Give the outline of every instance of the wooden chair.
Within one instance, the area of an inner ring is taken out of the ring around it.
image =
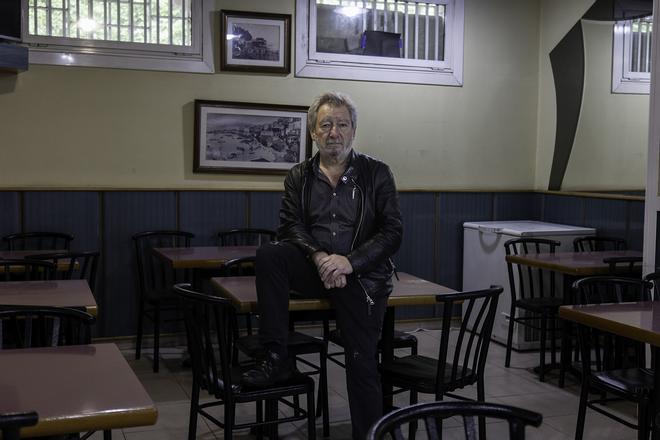
[[[426,430],[426,438],[433,440],[443,439],[441,425],[437,421],[451,417],[461,419],[465,440],[473,440],[478,438],[475,429],[475,417],[505,420],[508,424],[509,440],[524,440],[526,426],[540,427],[542,420],[542,414],[515,407],[491,403],[471,402],[447,402],[442,401],[417,404],[399,409],[387,414],[374,424],[367,435],[366,440],[384,440],[388,437],[397,440],[405,439],[401,429],[406,423],[424,421]]]
[[[645,367],[646,360],[644,344],[582,325],[579,325],[578,332],[582,370],[582,380],[575,439],[582,440],[586,417],[586,409],[590,408],[623,424],[638,431],[638,439],[648,439],[653,417],[652,404],[654,389],[653,380],[653,371]],[[651,298],[651,286],[642,280],[604,276],[582,278],[573,284],[574,295],[579,304],[619,303],[633,301],[645,301]],[[636,403],[638,408],[638,423],[634,425],[603,405],[614,399],[606,393],[616,396],[616,399],[624,399]],[[589,394],[595,390],[600,392],[597,398],[590,398]]]
[[[627,244],[625,240],[617,237],[597,236],[585,236],[583,237],[576,237],[573,241],[574,252],[587,252],[611,250],[627,250]]]
[[[277,235],[275,231],[267,229],[257,228],[239,228],[226,231],[222,231],[218,233],[219,246],[259,246],[264,243],[270,242],[275,240]]]
[[[176,284],[174,290],[181,300],[185,316],[187,338],[193,375],[188,439],[192,440],[196,438],[197,417],[200,415],[224,429],[224,439],[231,439],[233,431],[238,429],[255,428],[260,435],[262,428],[299,420],[307,420],[307,438],[312,440],[316,439],[314,409],[314,381],[308,376],[298,373],[286,382],[262,388],[248,388],[240,386],[238,381],[246,367],[232,365],[233,319],[234,308],[229,299],[193,291],[188,284]],[[256,402],[256,422],[236,423],[236,403]],[[306,395],[306,410],[286,400],[286,404],[293,407],[293,415],[281,417],[277,409],[278,402],[282,402],[285,397],[292,397]],[[224,405],[224,416],[222,421],[209,413],[208,408]],[[213,400],[200,403],[200,390],[206,390]],[[266,402],[266,419],[264,421],[262,403]]]
[[[540,347],[539,354],[540,358],[539,379],[544,382],[546,367],[546,341],[550,335],[551,355],[551,365],[556,364],[556,341],[558,310],[563,301],[556,293],[555,275],[553,271],[521,265],[516,263],[507,262],[511,299],[511,303],[505,362],[505,367],[509,368],[511,356],[513,331],[516,324],[522,325],[539,331]],[[560,242],[553,240],[534,238],[521,238],[509,240],[504,244],[506,255],[524,255],[530,253],[554,253]]]
[[[499,296],[503,290],[501,286],[494,286],[489,289],[470,292],[460,292],[436,296],[436,301],[443,306],[440,340],[438,355],[434,358],[422,355],[405,356],[383,364],[380,368],[383,385],[391,386],[410,391],[410,405],[417,403],[417,393],[433,394],[435,400],[439,401],[448,396],[464,400],[474,400],[484,403],[485,397],[484,370]],[[477,384],[477,398],[471,399],[451,393],[473,384]],[[452,329],[451,324],[454,311],[457,305],[462,305],[464,313],[460,327]],[[485,439],[485,424],[480,420],[480,438]],[[416,424],[411,422],[409,438],[414,438]],[[472,330],[467,330],[470,323]]]
[[[153,255],[152,249],[160,247],[189,247],[194,234],[182,231],[150,231],[134,234],[132,238],[135,246],[139,294],[138,319],[136,341],[136,359],[140,359],[143,336],[143,317],[149,318],[153,323],[154,350],[153,363],[153,372],[159,372],[159,357],[161,318],[162,314],[169,311],[174,312],[178,310],[178,300],[172,291],[172,285],[178,281],[185,281],[186,274],[172,270],[161,261]]]
[[[0,259],[0,280],[5,281],[28,281],[47,280],[54,279],[56,270],[56,266],[52,262],[22,259]]]
[[[55,275],[56,279],[63,279],[67,280],[76,279],[83,279],[87,281],[90,288],[94,293],[96,286],[96,279],[98,263],[100,252],[96,251],[88,251],[84,252],[70,252],[52,253],[31,255],[26,257],[27,260],[35,260],[48,261],[53,263],[58,269],[62,263],[67,267],[63,270],[56,270]]]
[[[70,250],[70,243],[74,238],[71,234],[55,232],[26,232],[7,235],[2,238],[8,245],[9,250]]]

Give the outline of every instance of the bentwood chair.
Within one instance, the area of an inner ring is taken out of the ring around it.
[[[74,238],[71,234],[55,232],[26,232],[7,235],[2,238],[8,245],[9,250],[70,250],[70,243]]]
[[[544,381],[546,366],[546,343],[549,335],[551,350],[551,365],[556,364],[556,341],[558,310],[563,301],[556,291],[555,272],[540,268],[536,268],[506,261],[507,265],[511,298],[510,316],[506,349],[505,367],[509,368],[511,357],[513,332],[516,325],[522,325],[539,332],[540,354],[539,380]],[[560,242],[554,240],[535,238],[521,238],[509,240],[504,243],[506,255],[523,255],[531,253],[554,253]]]
[[[56,270],[56,266],[52,262],[22,259],[0,259],[0,281],[33,281],[54,279]]]
[[[618,237],[598,236],[585,236],[583,237],[576,237],[573,241],[574,252],[588,252],[612,250],[627,250],[627,244],[626,240]]]
[[[494,286],[489,289],[469,292],[460,292],[435,296],[436,300],[442,307],[441,337],[438,354],[435,358],[422,355],[411,355],[395,359],[380,366],[382,384],[399,388],[397,392],[410,390],[410,405],[417,403],[417,393],[432,394],[437,402],[447,396],[463,400],[475,400],[483,403],[485,399],[484,372],[499,295],[504,290],[499,286]],[[477,398],[471,399],[451,392],[474,384],[477,384]],[[454,311],[457,305],[462,305],[464,313],[460,327],[452,328],[451,324]],[[485,440],[485,424],[480,420],[480,438]],[[410,425],[410,438],[414,438],[416,425],[413,421]]]
[[[603,262],[608,265],[608,271],[610,275],[636,278],[641,278],[643,257],[641,256],[622,256],[620,257],[612,257],[604,258]]]
[[[631,428],[638,430],[638,439],[648,439],[652,423],[653,371],[645,367],[646,358],[644,344],[611,334],[587,326],[579,325],[578,332],[582,370],[582,380],[575,439],[581,440],[583,436],[587,408],[590,408]],[[598,276],[580,279],[573,284],[574,296],[579,304],[615,303],[651,300],[651,287],[648,282],[642,280],[607,276]],[[638,408],[638,419],[637,424],[629,422],[607,406],[608,401],[624,399],[636,403]],[[594,391],[600,392],[597,398],[591,398],[589,394]],[[617,397],[607,396],[608,393]]]
[[[96,321],[95,317],[84,311],[70,308],[39,306],[0,306],[0,345],[2,349],[17,348],[45,347],[87,344],[91,342],[91,327]]]
[[[224,439],[231,439],[235,429],[255,428],[260,435],[263,427],[275,427],[279,424],[300,420],[307,420],[307,439],[315,440],[314,382],[310,377],[297,373],[287,381],[262,388],[249,388],[241,386],[239,382],[242,374],[249,366],[232,365],[233,319],[234,308],[229,299],[193,291],[189,284],[178,284],[173,287],[175,292],[181,299],[185,317],[187,337],[193,375],[188,439],[192,440],[196,438],[197,417],[200,415],[224,429]],[[256,422],[236,423],[236,404],[256,402]],[[306,395],[306,408],[304,409],[283,398]],[[280,402],[293,408],[293,414],[282,417],[277,407]],[[224,416],[221,420],[210,413],[209,408],[224,405]],[[200,393],[205,389],[213,400],[200,403]],[[262,403],[266,402],[266,418],[264,421]]]
[[[542,420],[542,415],[535,412],[515,407],[492,403],[442,401],[422,403],[398,409],[384,416],[374,424],[368,433],[366,440],[384,440],[388,438],[395,440],[403,440],[402,426],[411,422],[423,421],[426,429],[426,438],[430,440],[438,440],[443,438],[441,426],[437,421],[451,417],[460,418],[462,424],[461,429],[466,440],[474,440],[478,438],[475,429],[475,417],[502,420],[508,423],[509,440],[524,440],[526,426],[540,427]]]
[[[83,279],[87,281],[92,292],[95,292],[98,261],[101,252],[95,251],[88,251],[84,252],[70,252],[52,253],[31,255],[26,257],[27,260],[39,260],[52,262],[58,269],[62,264],[66,267],[62,270],[56,270],[55,277],[59,279],[69,280],[74,279]]]
[[[323,437],[329,437],[330,433],[327,372],[327,341],[293,330],[288,333],[288,351],[296,360],[310,368],[306,375],[319,375],[317,414],[323,416]],[[260,357],[264,351],[258,335],[249,334],[239,338],[237,323],[234,323],[234,334],[236,339],[235,350],[233,354],[235,361],[237,357],[237,351],[240,351],[252,359]],[[221,275],[226,276],[241,276],[253,273],[256,257],[252,256],[228,261],[221,268]],[[318,363],[314,363],[302,357],[309,354],[318,355],[319,359]]]
[[[22,428],[36,425],[38,421],[38,414],[33,411],[32,412],[16,413],[6,413],[0,414],[0,430],[3,440],[20,440],[20,429]]]
[[[219,246],[259,246],[262,244],[267,243],[276,239],[276,232],[272,230],[260,228],[239,228],[226,231],[222,231],[218,233]]]
[[[185,280],[187,274],[170,268],[153,254],[153,248],[168,247],[189,247],[194,234],[182,231],[149,231],[135,234],[132,237],[135,246],[139,294],[138,317],[136,341],[136,359],[141,358],[141,353],[143,334],[143,321],[145,317],[151,320],[153,324],[153,371],[158,373],[159,369],[160,334],[162,313],[178,311],[178,300],[172,291],[172,285]]]
[[[643,279],[649,284],[647,284],[651,290],[651,300],[660,300],[660,271],[656,271],[648,274]]]

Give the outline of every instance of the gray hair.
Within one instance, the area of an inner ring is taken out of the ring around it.
[[[357,123],[357,109],[355,104],[351,98],[346,94],[334,91],[329,91],[323,93],[315,98],[308,111],[307,121],[310,132],[314,130],[316,126],[318,112],[321,106],[328,104],[333,107],[339,107],[343,106],[347,108],[351,117],[352,127],[355,128]]]

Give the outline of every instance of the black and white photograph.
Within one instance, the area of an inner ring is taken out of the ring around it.
[[[272,14],[238,11],[230,11],[222,10],[221,15],[221,36],[224,40],[221,46],[221,70],[227,70],[271,73],[290,73],[290,24],[291,16],[284,14]]]
[[[311,149],[311,138],[306,126],[307,107],[297,106],[195,100],[195,155],[194,172],[232,172],[283,173],[310,155]]]

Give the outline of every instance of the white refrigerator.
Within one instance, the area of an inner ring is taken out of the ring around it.
[[[507,339],[511,299],[505,255],[504,242],[514,238],[527,237],[546,238],[556,240],[562,244],[555,252],[573,252],[573,238],[580,236],[595,235],[596,229],[535,221],[484,221],[482,222],[464,222],[463,290],[467,291],[487,288],[491,285],[500,285],[505,289],[500,296],[492,336],[493,340],[505,344]],[[514,330],[512,347],[517,350],[538,349],[538,334],[518,324]],[[556,279],[556,284],[561,290],[563,280],[559,274]]]

